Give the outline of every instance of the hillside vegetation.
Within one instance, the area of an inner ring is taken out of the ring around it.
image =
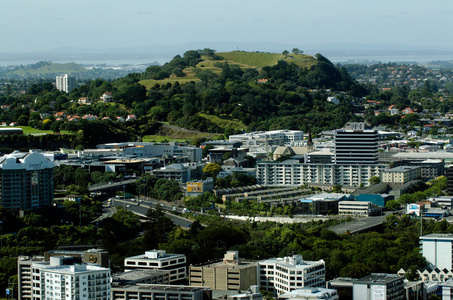
[[[168,83],[173,84],[178,81],[180,84],[187,83],[191,81],[197,82],[201,79],[196,75],[203,71],[209,71],[218,75],[222,72],[222,65],[226,63],[231,66],[239,67],[243,70],[250,69],[260,69],[267,66],[274,66],[280,61],[284,61],[289,63],[293,63],[303,68],[309,68],[317,64],[316,58],[309,55],[297,54],[291,53],[287,55],[282,54],[258,52],[232,51],[234,52],[221,52],[210,55],[208,54],[201,55],[197,63],[193,65],[189,65],[184,67],[178,63],[175,67],[167,69],[172,73],[166,74],[161,73],[154,78],[156,79],[145,79],[140,81],[140,84],[144,85],[148,90],[157,84],[164,85]],[[179,60],[180,56],[176,56],[174,60]],[[172,65],[173,61],[168,64]]]

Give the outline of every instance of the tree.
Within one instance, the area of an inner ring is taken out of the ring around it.
[[[202,171],[208,175],[212,177],[216,177],[222,169],[220,165],[216,163],[209,163],[204,167]]]
[[[369,179],[369,183],[372,185],[379,184],[381,181],[379,177],[378,176],[374,176]]]
[[[159,249],[159,244],[165,241],[168,233],[172,230],[175,225],[169,218],[165,216],[165,213],[162,207],[159,205],[153,209],[151,207],[146,214],[148,222],[146,225],[146,229],[143,240],[144,245],[145,249]]]
[[[297,48],[293,48],[292,51],[293,54],[303,54],[304,51],[302,51]]]
[[[340,185],[334,185],[333,189],[331,190],[336,193],[341,193],[342,191],[342,186]]]
[[[286,57],[287,57],[289,53],[289,51],[287,50],[285,50],[281,53]]]

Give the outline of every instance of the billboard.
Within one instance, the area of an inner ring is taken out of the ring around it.
[[[203,183],[201,182],[187,182],[187,192],[190,193],[202,193],[203,191]]]

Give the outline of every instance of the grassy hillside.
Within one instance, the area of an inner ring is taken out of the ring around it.
[[[41,62],[30,66],[27,68],[15,70],[14,73],[21,76],[24,75],[48,74],[53,73],[62,73],[81,72],[85,72],[89,70],[75,63],[69,63],[61,64],[49,62]]]
[[[235,51],[230,52],[220,52],[215,54],[226,59],[230,63],[234,63],[247,67],[262,68],[262,67],[275,65],[278,61],[283,60],[294,63],[300,66],[306,66],[308,67],[316,63],[316,59],[310,55],[296,54],[290,54],[286,56],[282,54],[270,53],[255,52]]]
[[[214,115],[210,115],[199,113],[200,116],[206,118],[206,119],[222,128],[230,127],[235,130],[241,130],[246,129],[247,126],[243,124],[240,120],[227,116],[223,115],[219,117]]]
[[[213,60],[202,55],[203,60],[196,65],[196,68],[204,70],[210,70],[215,73],[219,74],[222,70],[214,65],[217,65],[226,62],[231,65],[236,65],[244,69],[251,68],[260,68],[277,64],[278,61],[283,60],[287,61],[289,63],[294,63],[302,67],[309,67],[316,64],[316,59],[310,55],[296,54],[289,54],[286,56],[282,54],[254,52],[236,51],[231,52],[220,52],[216,54],[225,60]],[[181,84],[192,81],[201,81],[195,77],[194,68],[185,68],[183,71],[185,75],[184,77],[178,77],[173,74],[168,78],[160,80],[151,79],[141,80],[139,83],[143,85],[148,89],[154,86],[156,83],[160,85],[169,83],[173,84],[177,81]]]

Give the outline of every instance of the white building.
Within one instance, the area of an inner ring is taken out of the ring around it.
[[[372,204],[371,202],[361,201],[341,201],[339,202],[338,211],[339,215],[347,215],[364,216],[368,216],[373,214],[377,209],[376,205]]]
[[[63,91],[67,93],[69,93],[74,89],[76,85],[75,78],[70,76],[67,74],[60,76],[56,76],[56,88],[61,91]]]
[[[305,287],[307,288],[297,289],[279,296],[278,298],[279,300],[286,299],[303,300],[320,299],[331,300],[335,300],[339,299],[339,294],[338,296],[337,290],[333,289],[322,288],[316,287]]]
[[[404,284],[404,277],[401,277],[396,274],[373,273],[373,274],[364,277],[357,280],[353,282],[353,300],[374,300],[378,299],[383,300],[402,300],[406,299],[405,297]]]
[[[53,172],[54,162],[51,156],[43,153],[32,151],[27,153],[23,152],[15,151],[12,153],[0,157],[0,206],[10,210],[28,210],[51,206],[53,202],[54,190]]]
[[[427,235],[420,237],[420,246],[423,255],[432,268],[445,269],[449,270],[453,269],[453,234],[444,234],[435,233]]]
[[[264,131],[247,133],[236,135],[229,135],[229,142],[242,142],[244,146],[254,146],[263,145],[268,146],[277,145],[281,146],[286,145],[297,145],[303,143],[303,131],[293,130],[276,130],[272,131]]]
[[[327,98],[327,102],[328,102],[332,103],[336,105],[340,104],[340,100],[338,98],[331,96]]]
[[[259,262],[259,281],[261,288],[278,295],[286,293],[305,287],[325,287],[325,264],[324,260],[314,261],[304,261],[300,255],[295,255],[291,257],[275,258],[264,260]]]
[[[18,292],[21,299],[46,300],[69,299],[90,300],[94,299],[101,300],[107,300],[111,299],[111,278],[110,269],[94,265],[79,264],[75,265],[63,265],[63,257],[51,257],[49,262],[31,262],[29,272],[29,285],[22,285],[23,290]],[[24,270],[22,267],[22,273],[25,274]]]
[[[153,250],[151,251],[146,251],[145,254],[129,257],[124,260],[124,265],[126,270],[141,269],[156,269],[170,271],[170,283],[186,278],[187,273],[186,268],[186,256],[182,254],[170,254],[165,252],[165,250]]]
[[[257,183],[261,185],[277,186],[296,185],[301,185],[313,183],[319,184],[332,185],[352,186],[369,185],[369,179],[374,176],[378,176],[385,170],[386,166],[381,164],[369,165],[346,165],[300,163],[296,160],[288,160],[281,162],[266,162],[258,163],[256,167],[256,173]]]

